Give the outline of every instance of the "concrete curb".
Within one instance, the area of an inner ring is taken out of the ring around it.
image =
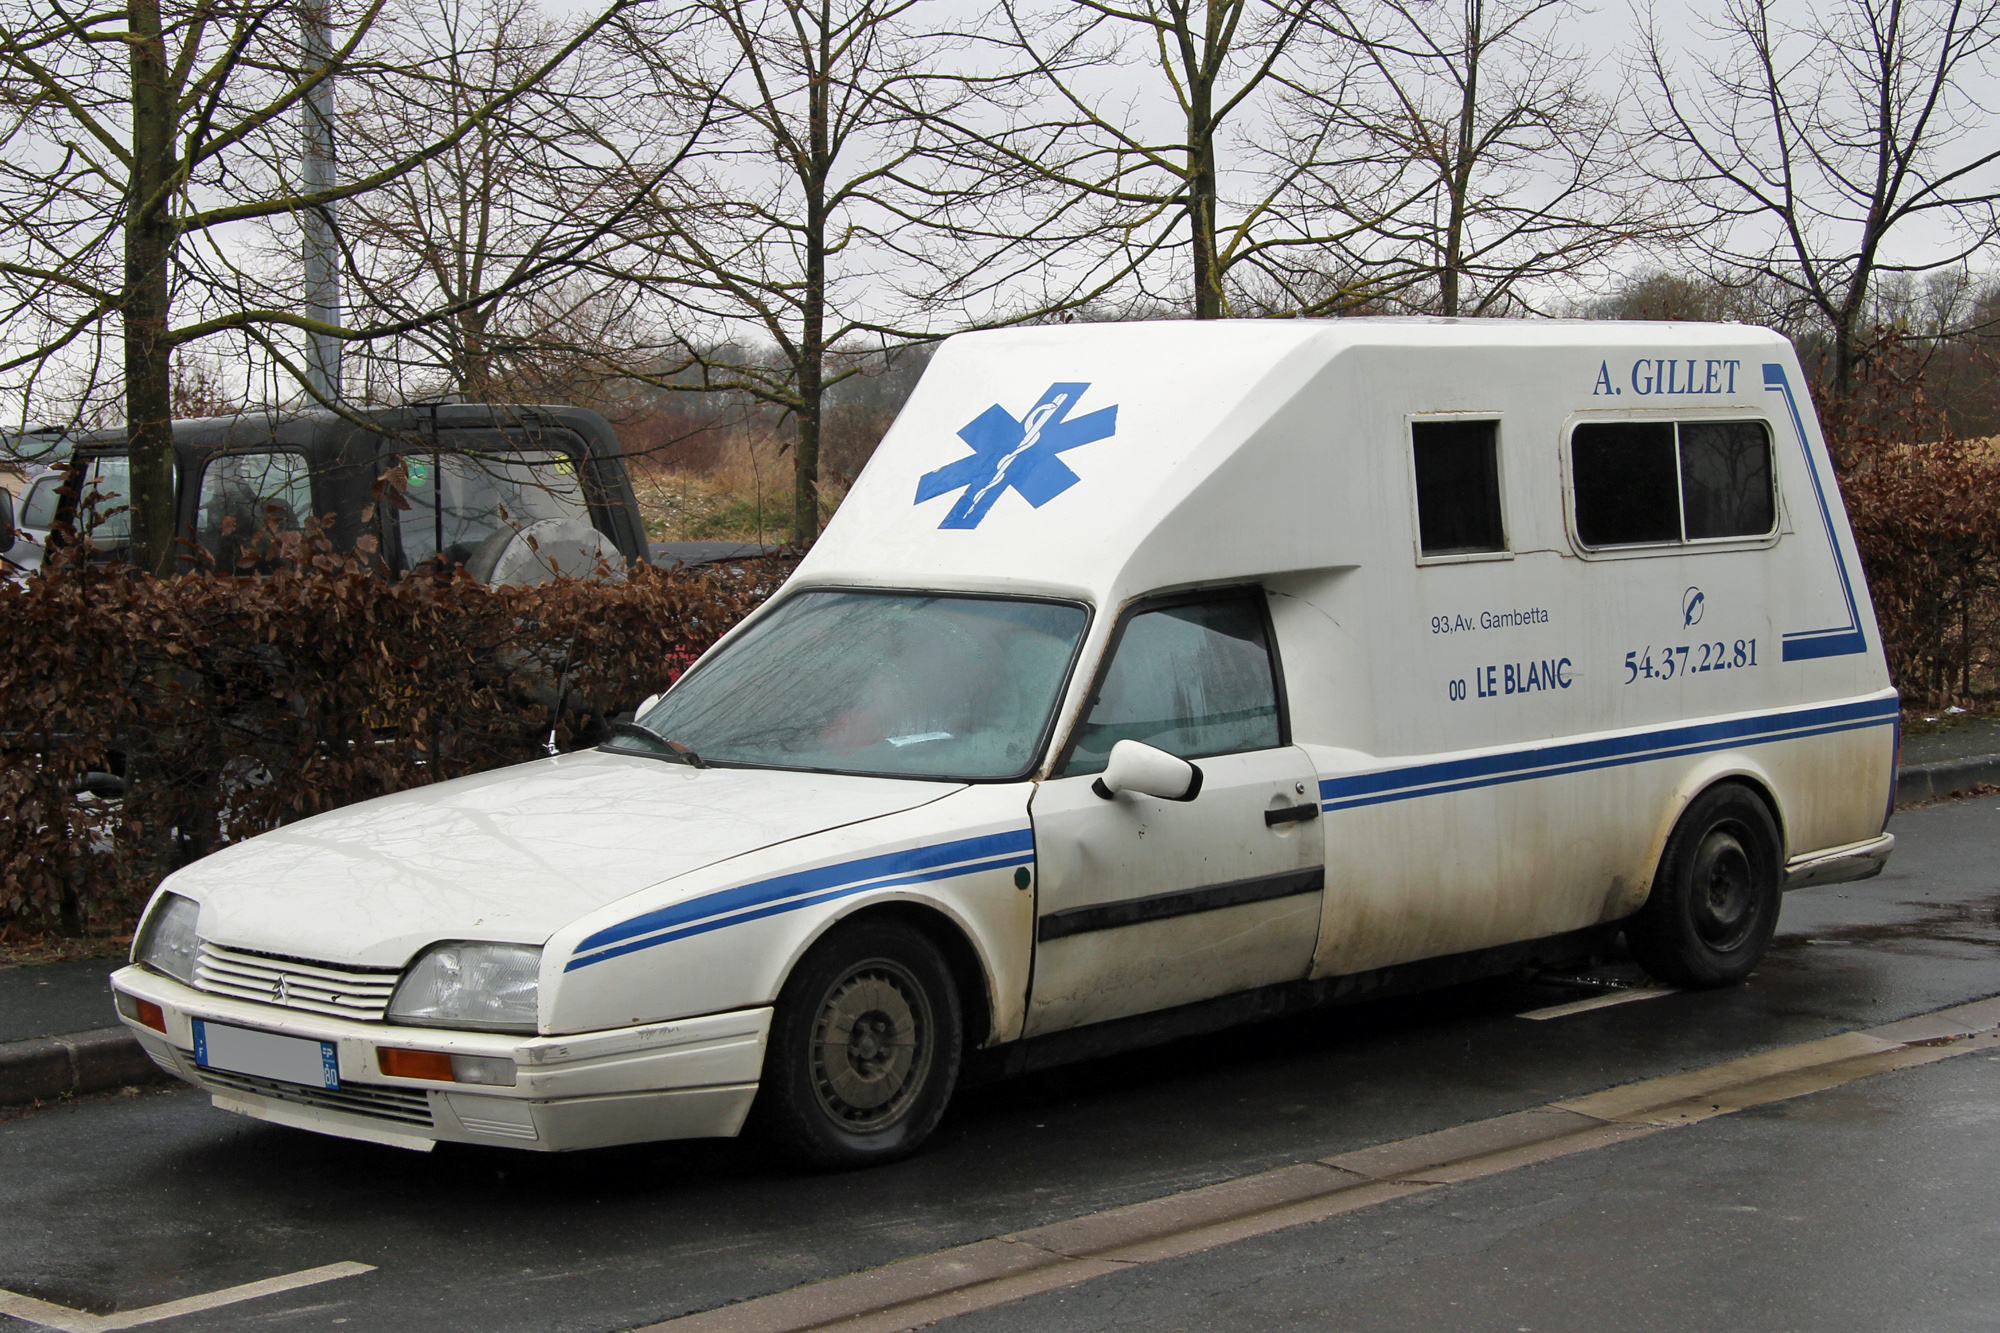
[[[1899,806],[1917,803],[1950,795],[1954,792],[1972,792],[1981,783],[2000,785],[2000,754],[1989,754],[1900,767],[1897,777],[1896,802]]]
[[[900,1333],[1140,1267],[1209,1250],[1699,1122],[1855,1082],[1874,1075],[1978,1052],[2000,1052],[2000,996],[1861,1031],[1854,1031],[1627,1084],[1413,1137],[1283,1166],[919,1255],[643,1326],[637,1333]]]
[[[0,1105],[15,1105],[107,1090],[129,1085],[161,1082],[171,1078],[145,1054],[137,1040],[123,1026],[0,1044]]]

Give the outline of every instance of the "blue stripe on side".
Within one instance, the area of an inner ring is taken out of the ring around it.
[[[1802,634],[1784,637],[1782,648],[1783,661],[1809,660],[1827,657],[1862,653],[1866,651],[1866,642],[1860,630]]]
[[[1023,829],[893,852],[792,873],[703,895],[647,913],[592,934],[577,946],[580,953],[706,918],[803,895],[893,876],[917,874],[977,859],[1033,855],[1032,830]]]
[[[1899,715],[1897,699],[1883,699],[1672,728],[1598,740],[1563,744],[1321,780],[1322,808],[1328,811],[1396,801],[1725,749],[1744,742],[1800,738],[1893,723]]]
[[[866,891],[945,879],[988,870],[1005,869],[1020,865],[1022,857],[1015,855],[996,860],[950,867],[883,881],[872,880],[845,886],[807,898],[789,900],[705,921],[690,927],[632,941],[587,957],[574,958],[564,968],[568,972],[626,954],[727,927],[832,901]]]
[[[1829,629],[1781,635],[1783,660],[1792,661],[1864,653],[1867,649],[1852,583],[1838,539],[1824,485],[1808,442],[1801,412],[1782,363],[1765,363],[1762,368],[1766,389],[1782,392],[1795,428],[1841,586],[1847,613],[1847,624]]]

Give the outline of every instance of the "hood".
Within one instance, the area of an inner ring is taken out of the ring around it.
[[[200,901],[200,936],[228,947],[356,966],[399,967],[438,939],[477,939],[537,944],[580,915],[662,881],[765,846],[926,804],[960,789],[956,784],[743,769],[696,769],[646,758],[583,751],[380,798],[310,818],[234,845],[176,873],[163,886]]]

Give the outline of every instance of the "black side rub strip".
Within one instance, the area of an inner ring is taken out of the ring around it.
[[[1324,887],[1324,867],[1300,871],[1063,910],[1040,917],[1037,939],[1044,942],[1076,935],[1262,901],[1318,892]]]

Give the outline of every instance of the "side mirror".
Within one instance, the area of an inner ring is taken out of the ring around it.
[[[0,555],[12,551],[17,541],[17,533],[14,521],[14,499],[11,493],[0,487]]]
[[[1132,740],[1121,740],[1114,745],[1104,771],[1092,784],[1093,793],[1104,799],[1112,799],[1121,791],[1132,791],[1171,801],[1193,801],[1202,788],[1203,772],[1197,765],[1154,747]]]
[[[634,713],[635,718],[642,716],[659,703],[664,696],[664,693],[655,693],[646,697],[637,707]]]

